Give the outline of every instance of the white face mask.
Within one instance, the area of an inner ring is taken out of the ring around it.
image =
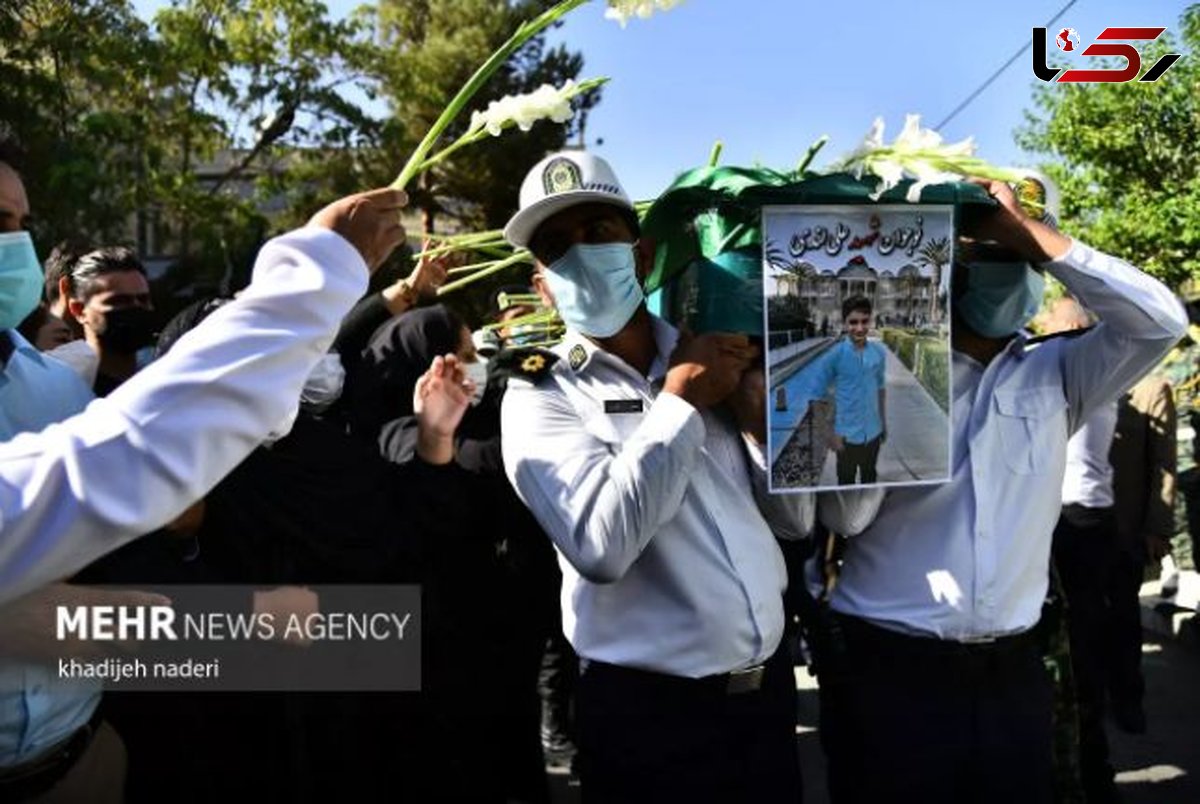
[[[479,404],[483,397],[486,388],[488,371],[486,360],[479,360],[476,362],[463,364],[464,375],[474,383],[474,390],[471,401],[472,406]]]
[[[339,399],[342,393],[345,379],[345,370],[337,353],[327,353],[316,365],[308,377],[301,393],[301,402],[307,410],[317,413],[325,411]]]

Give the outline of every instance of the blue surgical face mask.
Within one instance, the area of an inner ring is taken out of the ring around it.
[[[563,256],[548,267],[544,275],[560,316],[568,326],[587,336],[605,338],[613,336],[626,325],[645,297],[637,279],[635,257],[632,245],[628,243],[575,244]]]
[[[474,389],[471,401],[472,406],[478,405],[482,400],[486,389],[488,378],[488,362],[481,358],[475,362],[462,364],[464,375],[473,382]]]
[[[1024,263],[999,263],[979,262],[968,265],[967,289],[955,302],[958,313],[973,331],[985,337],[1002,338],[1013,335],[1033,318],[1041,304],[1045,283],[1043,275]]]
[[[29,231],[0,233],[0,330],[15,328],[34,310],[41,299],[43,286],[43,276]]]

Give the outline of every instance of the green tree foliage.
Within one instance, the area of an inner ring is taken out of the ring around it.
[[[86,232],[103,240],[125,230],[127,213],[144,199],[137,182],[139,144],[150,113],[140,88],[152,80],[148,27],[133,15],[127,3],[116,0],[64,3],[41,0],[0,0],[0,118],[7,130],[2,133],[17,140],[26,152],[25,173],[32,207],[38,220],[37,233],[51,239]]]
[[[316,208],[341,195],[390,182],[431,122],[470,74],[520,23],[553,4],[548,0],[387,0],[334,22],[321,0],[175,0],[148,22],[138,19],[129,0],[0,0],[0,134],[15,139],[27,153],[23,169],[38,224],[34,234],[42,252],[66,237],[84,243],[132,243],[143,253],[171,254],[184,263],[164,280],[166,295],[242,284],[257,245],[272,231],[302,223]],[[438,214],[451,226],[498,227],[512,211],[519,183],[529,165],[579,132],[580,118],[570,127],[541,122],[529,133],[512,132],[464,150],[438,168],[412,193],[430,221]],[[517,53],[480,94],[476,104],[579,76],[583,58],[538,37]],[[408,272],[403,257],[380,281]],[[579,103],[585,110],[599,100],[593,92]],[[463,131],[466,119],[447,138]],[[391,113],[379,111],[385,98]]]
[[[1148,69],[1165,52],[1183,53],[1183,57],[1157,82],[1113,84],[1043,84],[1035,93],[1035,110],[1026,112],[1026,124],[1017,134],[1021,147],[1054,159],[1043,168],[1061,186],[1063,229],[1099,248],[1122,256],[1173,285],[1200,276],[1200,148],[1200,42],[1200,4],[1187,7],[1178,24],[1153,45],[1141,47],[1143,69]]]
[[[95,243],[134,239],[143,252],[149,240],[219,276],[243,262],[269,227],[263,207],[269,198],[278,212],[288,205],[292,170],[311,152],[354,147],[369,140],[375,123],[345,89],[368,82],[362,70],[373,50],[368,29],[354,22],[333,23],[318,0],[178,0],[147,25],[124,0],[28,0],[0,4],[0,117],[28,154],[24,170],[43,245],[67,236]]]

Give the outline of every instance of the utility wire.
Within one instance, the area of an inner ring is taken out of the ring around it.
[[[939,131],[962,111],[981,94],[1009,67],[1033,45],[1030,39],[998,69],[952,111],[949,115],[933,128],[934,131]],[[1069,0],[1066,5],[1043,26],[1048,29],[1053,27],[1054,23],[1068,11],[1078,0]]]

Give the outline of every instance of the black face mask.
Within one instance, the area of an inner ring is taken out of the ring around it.
[[[105,324],[103,330],[97,331],[97,337],[104,348],[120,354],[132,354],[154,342],[154,312],[138,305],[110,310],[104,314]]]

